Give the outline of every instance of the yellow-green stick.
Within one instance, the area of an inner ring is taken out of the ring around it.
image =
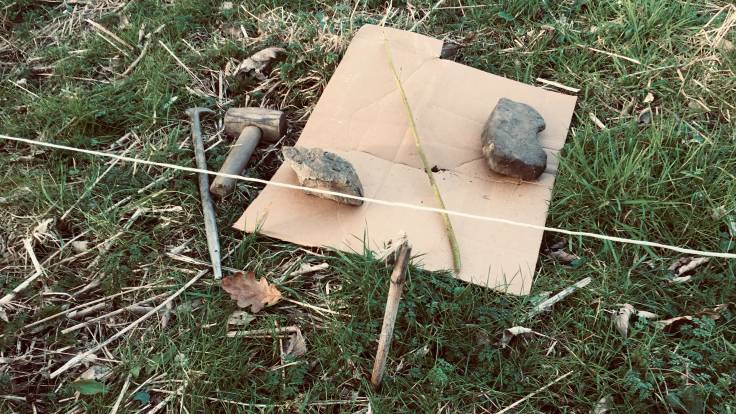
[[[392,55],[389,46],[388,39],[384,36],[384,44],[388,62],[408,115],[410,128],[412,132],[417,150],[421,158],[424,170],[427,175],[435,197],[441,209],[446,209],[445,205],[435,179],[429,162],[423,149],[419,135],[416,126],[413,114],[401,81],[393,61]],[[455,234],[449,215],[445,213],[441,213],[446,229],[450,246],[452,251],[453,261],[453,266],[456,273],[459,273],[461,268],[461,262],[459,246]]]

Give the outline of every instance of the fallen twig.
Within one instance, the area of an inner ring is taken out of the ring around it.
[[[286,298],[283,298],[283,300],[303,307],[314,310],[320,313],[325,313],[342,316],[346,316],[350,317],[352,315],[342,313],[325,308],[315,306],[307,303],[301,302]]]
[[[30,257],[35,269],[34,273],[27,278],[20,284],[14,288],[11,292],[0,298],[0,306],[10,303],[15,297],[19,293],[25,289],[39,277],[44,274],[44,272],[34,253],[30,237],[23,240],[24,246]]]
[[[166,25],[162,25],[152,32],[145,35],[145,40],[142,48],[140,53],[136,59],[131,63],[125,71],[117,77],[122,78],[130,74],[133,70],[140,62],[146,54],[152,41],[154,35],[161,31]]]
[[[545,300],[534,307],[528,314],[527,319],[531,319],[537,315],[550,309],[553,305],[571,295],[574,291],[578,289],[586,286],[591,283],[592,279],[591,277],[587,277],[582,279],[574,284],[564,289],[555,295]]]
[[[202,266],[206,266],[210,267],[212,266],[211,262],[207,262],[188,256],[171,252],[167,252],[165,255],[174,260],[195,265]],[[221,269],[231,272],[236,273],[242,270],[226,266],[221,266]]]
[[[103,26],[89,19],[85,19],[85,21],[100,31],[104,33],[125,47],[130,50],[134,50],[133,46],[132,46],[116,35]]]
[[[639,60],[618,54],[613,53],[598,49],[578,44],[579,47],[585,48],[591,51],[607,55],[608,56],[623,59],[636,64],[642,64]]]
[[[608,128],[606,126],[593,112],[589,113],[589,117],[594,124],[601,130],[604,130]]]
[[[116,401],[109,414],[116,414],[118,410],[126,392],[130,384],[131,376],[130,372],[126,378],[122,388]]]
[[[159,294],[136,303],[113,311],[96,317],[86,321],[64,329],[61,333],[66,334],[82,328],[89,325],[93,323],[127,311],[131,310],[135,307],[154,301],[167,295],[165,294]],[[105,303],[101,303],[104,307]]]
[[[208,270],[202,270],[183,286],[173,294],[146,314],[142,316],[103,342],[76,356],[71,359],[61,367],[55,371],[51,373],[49,377],[52,379],[56,377],[82,361],[85,358],[106,346],[136,327],[141,323],[161,309],[176,298],[188,288],[199,280],[203,276],[208,273]]]
[[[496,414],[502,414],[511,410],[515,407],[539,393],[543,391],[558,382],[572,374],[575,371],[570,371],[557,378],[539,389],[528,394],[524,397],[518,400],[500,411],[496,412]]]
[[[61,217],[60,220],[65,220],[66,218],[80,202],[90,194],[95,186],[116,166],[120,159],[113,159],[106,170],[96,178],[94,182],[84,191],[82,195],[77,198],[72,205],[65,212]],[[124,155],[132,149],[132,145],[123,151],[122,155]]]
[[[254,338],[263,337],[284,336],[280,334],[297,333],[300,329],[296,326],[288,326],[286,327],[282,327],[270,329],[260,329],[245,331],[229,331],[226,335],[231,338],[236,337],[250,337]]]
[[[304,264],[297,270],[291,273],[291,276],[298,276],[315,272],[322,270],[329,269],[329,264],[325,262],[322,263],[315,265]]]
[[[70,319],[81,318],[99,310],[104,309],[107,305],[104,301],[90,306],[77,311],[73,311],[69,312],[66,316]]]
[[[167,405],[170,400],[179,395],[183,395],[184,391],[188,385],[188,381],[184,381],[177,389],[174,393],[169,394],[154,407],[146,413],[149,414],[155,414]]]
[[[581,90],[579,88],[575,88],[573,87],[567,86],[558,82],[553,81],[538,77],[536,80],[538,82],[561,89],[574,93],[577,93]]]
[[[101,298],[85,303],[81,304],[60,312],[54,314],[37,321],[31,323],[25,326],[23,329],[29,329],[36,326],[44,323],[54,319],[58,317],[71,314],[77,310],[83,308],[94,305],[98,303],[106,301],[120,296],[143,289],[150,289],[155,285],[145,285],[143,286],[135,287],[125,291]]]
[[[147,52],[151,42],[151,38],[147,37],[140,53],[133,62],[129,65],[127,69],[118,76],[119,78],[123,78],[130,74],[133,70],[140,62],[143,59]]]
[[[177,64],[181,67],[195,80],[199,83],[201,84],[201,82],[197,76],[174,54],[173,51],[166,46],[167,45],[160,40],[157,42],[173,57]]]

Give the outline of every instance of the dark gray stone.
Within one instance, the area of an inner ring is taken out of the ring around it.
[[[301,185],[310,188],[333,191],[356,196],[363,196],[363,189],[357,174],[351,163],[336,154],[316,148],[290,147],[286,146],[281,149],[286,163],[294,170]],[[364,201],[338,196],[308,192],[312,195],[336,201],[340,203],[352,205],[362,205]]]
[[[545,127],[545,122],[541,115],[531,106],[505,98],[501,98],[487,121],[481,137],[482,151],[491,169],[498,173],[526,180],[535,180],[546,170],[547,156],[539,142],[537,136]]]
[[[447,42],[443,44],[440,56],[441,59],[454,60],[462,49],[462,46],[455,43]]]

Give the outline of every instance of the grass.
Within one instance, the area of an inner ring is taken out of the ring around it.
[[[0,412],[109,412],[130,374],[130,385],[120,413],[155,406],[181,387],[183,392],[166,401],[171,412],[185,406],[188,412],[366,412],[369,404],[373,412],[496,412],[572,370],[572,374],[517,406],[519,412],[588,412],[605,396],[617,412],[736,412],[736,328],[733,308],[716,321],[704,317],[671,333],[640,317],[624,339],[613,326],[610,315],[624,303],[670,318],[736,300],[735,261],[714,260],[697,269],[689,283],[671,284],[666,268],[679,257],[669,252],[576,238],[567,241],[567,249],[584,258],[571,267],[541,255],[531,297],[511,297],[411,268],[382,390],[373,391],[368,382],[391,271],[370,255],[309,251],[268,238],[238,233],[228,228],[259,189],[245,185],[217,208],[224,250],[233,252],[224,265],[251,270],[277,284],[287,298],[351,315],[347,318],[321,313],[287,301],[260,312],[248,328],[299,325],[307,338],[308,354],[293,361],[281,361],[279,339],[226,339],[226,319],[236,306],[214,282],[198,283],[182,295],[166,328],[155,317],[97,355],[98,359],[52,380],[47,375],[77,353],[105,340],[139,315],[126,313],[66,335],[61,330],[79,321],[61,318],[28,329],[24,327],[58,311],[136,286],[153,286],[109,300],[104,313],[182,286],[201,266],[171,260],[165,253],[178,245],[190,258],[208,259],[194,175],[120,163],[92,187],[106,167],[106,160],[0,141],[0,285],[6,293],[34,271],[22,242],[43,219],[55,219],[46,231],[37,231],[33,250],[41,263],[79,234],[93,246],[123,232],[102,255],[91,249],[76,259],[70,246],[44,264],[47,273],[5,308],[10,321],[0,323]],[[532,85],[538,76],[581,89],[550,207],[548,223],[553,226],[652,240],[707,250],[736,251],[729,223],[736,211],[735,51],[719,38],[734,42],[734,8],[723,2],[624,0],[618,2],[505,0],[492,3],[447,1],[436,7],[415,30],[462,44],[459,62]],[[219,111],[248,104],[282,108],[291,124],[286,143],[295,141],[357,27],[385,19],[388,25],[408,29],[425,17],[435,1],[398,2],[390,9],[382,2],[236,2],[232,10],[210,1],[52,2],[16,0],[0,6],[0,132],[183,165],[192,163],[184,108],[202,104]],[[265,82],[230,79],[219,100],[219,71],[272,44],[287,48],[287,57]],[[593,283],[530,322],[524,316],[545,291],[558,291],[588,275]],[[75,397],[72,382],[90,365],[110,366],[105,393]],[[280,163],[275,148],[261,148],[247,173],[268,178]],[[503,349],[494,344],[503,330],[521,324],[549,337],[520,340]],[[139,31],[150,32],[164,23],[146,55],[128,77],[118,78],[139,54]],[[83,20],[91,18],[134,47],[126,57]],[[326,263],[331,267],[312,275],[290,276],[301,263]],[[227,151],[221,143],[209,152],[211,167],[221,163]],[[650,124],[637,125],[637,115],[649,105],[654,113]],[[215,117],[206,120],[205,134],[216,135]],[[158,41],[166,45],[196,77],[186,72]],[[590,119],[591,112],[608,127],[602,131]],[[258,409],[224,401],[266,405]],[[638,60],[639,64],[591,48]],[[64,221],[59,218],[78,202]]]

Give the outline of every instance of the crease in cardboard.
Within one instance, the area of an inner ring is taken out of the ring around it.
[[[386,59],[384,40],[386,36],[417,122],[418,131],[431,164],[446,170],[434,174],[448,210],[544,225],[558,163],[556,156],[564,144],[576,98],[530,86],[439,58],[442,42],[418,34],[366,25],[358,31],[313,111],[296,145],[321,148],[339,154],[353,164],[363,184],[366,197],[423,206],[437,206],[410,132],[408,118]],[[298,244],[362,252],[364,247],[379,246],[402,231],[406,233],[420,264],[428,270],[452,269],[452,257],[440,214],[369,203],[359,207],[347,206],[292,190],[267,185],[233,227],[249,232],[258,230],[262,234]],[[456,277],[466,281],[513,294],[526,294],[531,287],[543,232],[501,223],[451,216],[460,247],[463,269]],[[520,182],[491,172],[481,152],[480,134],[484,123],[500,97],[506,97],[534,106],[545,119],[548,128],[539,135],[548,155],[547,171],[535,182]],[[281,165],[271,181],[298,184],[290,167]],[[253,218],[264,217],[265,216],[258,229]]]

